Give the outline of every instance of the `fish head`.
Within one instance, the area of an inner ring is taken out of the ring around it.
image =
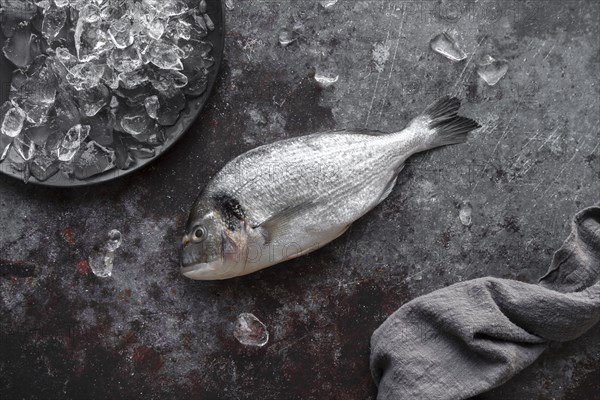
[[[217,280],[230,278],[241,275],[245,266],[245,260],[246,238],[241,225],[233,227],[226,222],[219,211],[200,206],[195,206],[191,213],[182,242],[181,263],[181,271],[183,275],[191,279],[200,280]]]

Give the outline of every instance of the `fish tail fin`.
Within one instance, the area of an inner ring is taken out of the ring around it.
[[[414,121],[430,132],[430,140],[427,145],[427,149],[466,142],[468,133],[481,127],[476,121],[462,116],[458,116],[458,111],[460,107],[461,103],[459,99],[455,97],[445,96],[427,107],[421,116]]]

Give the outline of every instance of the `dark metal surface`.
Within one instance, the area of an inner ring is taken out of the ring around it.
[[[189,100],[174,126],[165,127],[165,142],[155,147],[155,156],[148,158],[138,158],[134,166],[126,170],[116,169],[81,180],[75,178],[69,179],[59,172],[45,181],[40,181],[31,175],[28,183],[39,184],[44,186],[67,187],[86,186],[109,181],[135,172],[151,163],[166,151],[184,135],[195,120],[202,109],[211,93],[218,74],[223,54],[225,35],[225,26],[223,5],[221,0],[207,0],[207,13],[215,23],[215,30],[209,32],[205,40],[211,43],[213,47],[211,54],[216,62],[209,70],[207,89],[200,97],[185,97]],[[11,75],[13,69],[11,64],[0,51],[0,104],[7,100],[9,96]],[[0,172],[23,181],[23,172],[15,170],[6,161],[0,164]],[[0,31],[0,50],[4,44],[4,38]]]
[[[595,1],[464,2],[340,1],[328,11],[311,0],[290,1],[235,1],[236,8],[228,13],[225,57],[215,91],[189,133],[153,165],[123,179],[88,188],[60,189],[28,185],[0,176],[0,399],[375,399],[376,390],[368,369],[370,334],[389,314],[411,299],[453,283],[486,275],[535,282],[546,270],[553,254],[567,235],[572,214],[600,199],[599,3]],[[219,282],[194,282],[178,274],[178,246],[191,203],[208,180],[232,157],[261,144],[323,129],[366,126],[383,130],[400,129],[432,101],[451,91],[464,98],[463,114],[477,119],[483,126],[467,143],[415,156],[405,168],[389,198],[337,240],[314,253],[242,278]],[[558,400],[598,399],[600,366],[599,325],[577,340],[551,346],[535,363],[505,384],[477,398],[489,400],[521,399]],[[510,61],[509,74],[494,87],[485,86],[473,69],[477,56],[456,65],[429,51],[428,40],[443,30],[450,31],[469,54],[492,51]],[[95,278],[86,262],[93,248],[115,227],[124,234],[111,279]],[[263,349],[244,347],[233,337],[233,321],[241,312],[252,312],[269,327],[271,339]],[[312,81],[316,67],[332,68],[341,76],[334,86],[322,91]],[[304,25],[298,42],[282,49],[277,40],[279,29],[300,23]],[[465,200],[473,204],[473,225],[467,228],[458,221],[458,205]],[[452,8],[436,14],[435,5],[460,6],[458,16]],[[420,3],[431,8],[415,9]]]

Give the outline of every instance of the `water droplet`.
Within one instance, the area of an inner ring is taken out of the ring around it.
[[[477,72],[478,74],[488,85],[493,86],[497,84],[506,74],[508,70],[509,66],[508,61],[504,60],[498,60],[487,54],[478,65]]]
[[[472,224],[472,212],[473,208],[470,202],[466,201],[461,204],[459,212],[459,218],[462,225],[467,226],[471,226]]]
[[[238,316],[234,330],[234,336],[242,345],[261,347],[268,343],[269,335],[266,325],[260,321],[257,317],[250,313],[243,313]]]
[[[458,46],[455,41],[451,36],[444,32],[438,35],[431,39],[430,43],[431,49],[437,53],[442,55],[447,58],[453,61],[459,61],[464,60],[467,56]]]

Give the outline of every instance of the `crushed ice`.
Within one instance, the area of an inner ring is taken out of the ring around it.
[[[472,225],[472,212],[473,208],[470,202],[466,201],[460,205],[459,214],[459,218],[462,225],[467,226],[467,227]]]
[[[330,72],[316,72],[314,78],[318,85],[322,88],[326,88],[331,86],[338,81],[339,77],[338,75]]]
[[[458,46],[456,42],[450,35],[445,32],[437,35],[431,39],[430,44],[431,49],[437,53],[453,61],[459,61],[464,60],[467,56],[467,54],[461,50]]]
[[[0,162],[6,160],[16,171],[30,171],[37,180],[47,180],[60,171],[67,178],[84,179],[114,168],[126,169],[134,165],[136,157],[148,157],[165,139],[165,127],[175,125],[189,98],[202,95],[206,91],[209,70],[215,63],[211,54],[212,46],[205,37],[217,27],[209,15],[206,0],[24,0],[20,1],[2,1],[2,31],[7,38],[2,49],[3,54],[16,68],[13,73],[8,101],[0,105]]]
[[[509,65],[508,61],[504,60],[498,60],[487,54],[478,64],[477,71],[478,74],[488,85],[493,86],[497,84],[506,74],[508,71]]]
[[[118,230],[114,229],[108,233],[108,238],[99,247],[95,248],[90,256],[88,261],[92,271],[97,277],[111,277],[114,263],[115,252],[120,246],[122,241],[121,234]]]
[[[256,316],[250,313],[242,313],[237,318],[234,330],[234,336],[241,344],[249,346],[261,347],[268,343],[269,335],[266,325],[259,320]]]

